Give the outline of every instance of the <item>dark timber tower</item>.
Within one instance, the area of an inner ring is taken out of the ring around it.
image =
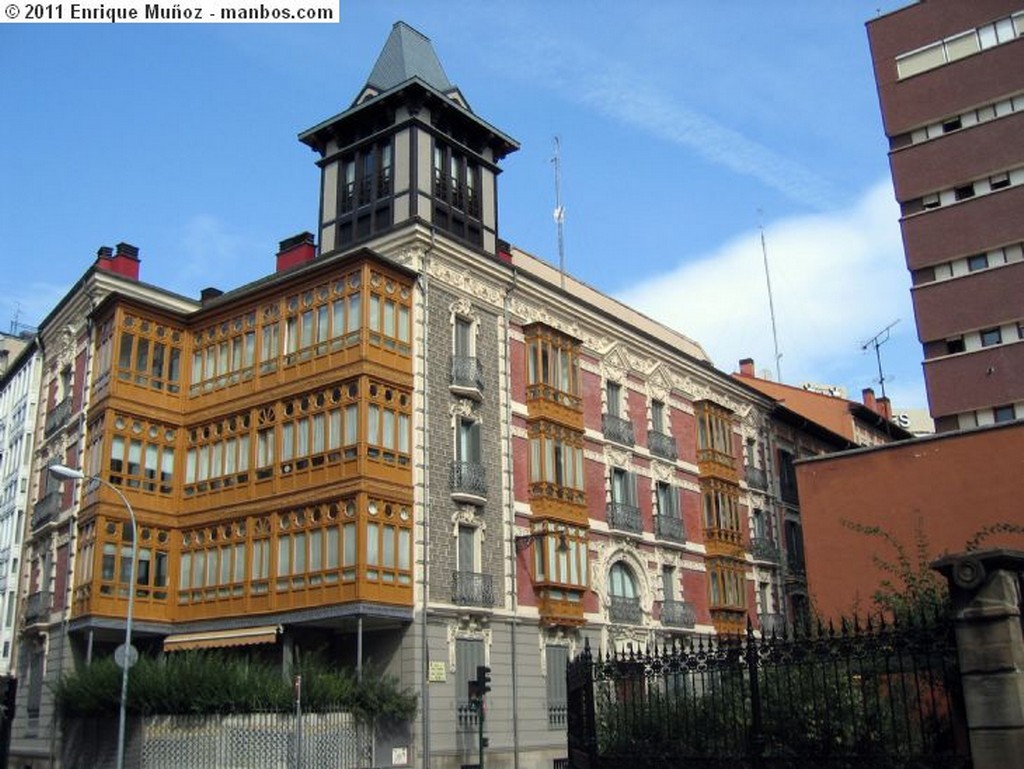
[[[301,134],[299,139],[320,154],[321,196],[319,227],[322,256],[346,249],[413,221],[428,224],[470,246],[494,256],[497,246],[497,162],[519,147],[515,141],[476,116],[458,88],[449,81],[428,38],[402,22],[396,22],[365,85],[348,109]]]

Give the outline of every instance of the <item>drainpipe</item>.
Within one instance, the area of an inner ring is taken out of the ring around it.
[[[513,266],[512,283],[505,292],[503,309],[505,330],[506,368],[506,427],[507,431],[506,452],[506,486],[508,490],[508,526],[510,559],[512,624],[510,644],[512,689],[513,763],[514,769],[519,769],[519,733],[518,710],[517,632],[519,623],[518,610],[518,582],[517,578],[518,558],[515,537],[515,504],[513,462],[514,454],[512,423],[511,360],[511,335],[510,331],[511,311],[511,296],[517,285],[517,271]]]
[[[422,475],[423,500],[421,521],[422,563],[422,602],[420,632],[421,638],[421,659],[422,667],[421,720],[423,735],[423,769],[428,769],[430,764],[430,722],[429,673],[430,657],[427,638],[427,623],[429,571],[429,538],[428,513],[430,504],[429,481],[429,413],[427,402],[429,389],[428,366],[428,272],[429,256],[435,245],[435,230],[431,226],[429,247],[422,257],[420,277],[417,283],[422,296],[421,329],[422,412],[423,435],[422,464],[420,468]]]

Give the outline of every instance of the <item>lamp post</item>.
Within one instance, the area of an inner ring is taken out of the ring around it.
[[[138,548],[138,534],[135,514],[130,504],[119,488],[97,475],[87,476],[81,471],[59,464],[55,464],[48,467],[50,474],[63,481],[72,480],[90,480],[106,486],[115,492],[127,510],[131,521],[132,539],[131,560],[129,576],[128,597],[122,670],[122,680],[119,707],[119,717],[116,764],[116,769],[123,769],[126,725],[126,703],[128,690],[129,670],[133,662],[131,653],[132,627]]]

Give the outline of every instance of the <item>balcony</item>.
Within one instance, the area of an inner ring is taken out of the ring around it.
[[[24,616],[26,624],[32,624],[43,620],[47,618],[50,612],[53,601],[53,595],[52,591],[40,591],[29,595],[26,601]]]
[[[450,473],[450,488],[453,496],[463,501],[480,503],[486,500],[487,490],[485,467],[482,463],[454,461],[451,466]]]
[[[604,438],[625,445],[631,446],[635,444],[634,432],[632,423],[628,420],[621,417],[605,413],[602,417],[602,426]]]
[[[748,465],[745,468],[745,479],[748,487],[762,491],[767,491],[768,487],[767,478],[764,469]]]
[[[780,548],[772,539],[765,537],[751,537],[750,551],[755,560],[767,561],[775,563],[779,563],[781,558]]]
[[[457,605],[464,606],[492,607],[494,603],[493,578],[490,574],[460,571],[454,571],[452,575],[452,602]]]
[[[682,519],[675,516],[661,515],[655,515],[655,533],[658,538],[675,542],[682,543],[686,540],[684,523]]]
[[[62,490],[58,489],[49,492],[37,501],[33,507],[31,522],[31,530],[35,531],[47,524],[56,520],[61,510],[61,506],[63,494]]]
[[[639,508],[633,505],[622,503],[612,502],[607,505],[607,520],[609,528],[639,535],[643,530],[641,514]]]
[[[759,616],[760,628],[763,636],[783,636],[786,632],[786,626],[784,614],[779,613],[764,613]]]
[[[48,438],[67,423],[71,415],[72,407],[71,397],[67,397],[47,413],[44,425],[44,437]]]
[[[608,612],[610,621],[621,623],[639,624],[641,620],[642,614],[638,598],[615,596],[611,596]]]
[[[684,628],[691,628],[695,627],[696,621],[696,615],[694,605],[687,601],[665,600],[662,606],[661,621],[663,625],[671,627]]]
[[[479,397],[483,390],[482,367],[479,359],[474,356],[461,356],[455,355],[452,360],[451,379],[451,388],[470,397]]]
[[[663,459],[674,461],[678,458],[677,446],[674,438],[670,435],[652,431],[648,435],[649,448],[652,454]]]

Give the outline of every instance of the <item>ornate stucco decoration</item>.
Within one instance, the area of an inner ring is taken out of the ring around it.
[[[546,647],[551,646],[560,646],[568,648],[568,655],[570,660],[575,656],[579,638],[579,629],[559,626],[551,628],[538,634],[538,640],[541,677],[547,677],[547,662]]]
[[[453,674],[457,672],[456,657],[456,640],[461,639],[478,640],[483,641],[485,664],[490,664],[492,633],[492,629],[484,624],[485,618],[478,616],[461,616],[461,617],[449,620],[447,624],[447,639],[449,672]]]
[[[671,375],[665,364],[657,364],[648,379],[647,382],[648,393],[650,398],[668,404],[672,388],[672,380]]]
[[[453,419],[459,417],[476,418],[476,411],[478,403],[468,398],[459,398],[449,406],[449,412]]]
[[[430,277],[448,286],[456,288],[485,303],[495,306],[503,306],[504,292],[496,287],[483,281],[473,273],[466,270],[465,265],[457,265],[433,256],[428,262],[427,271]]]
[[[601,362],[602,375],[604,379],[625,385],[627,374],[630,369],[630,364],[625,351],[618,346],[606,355]]]

